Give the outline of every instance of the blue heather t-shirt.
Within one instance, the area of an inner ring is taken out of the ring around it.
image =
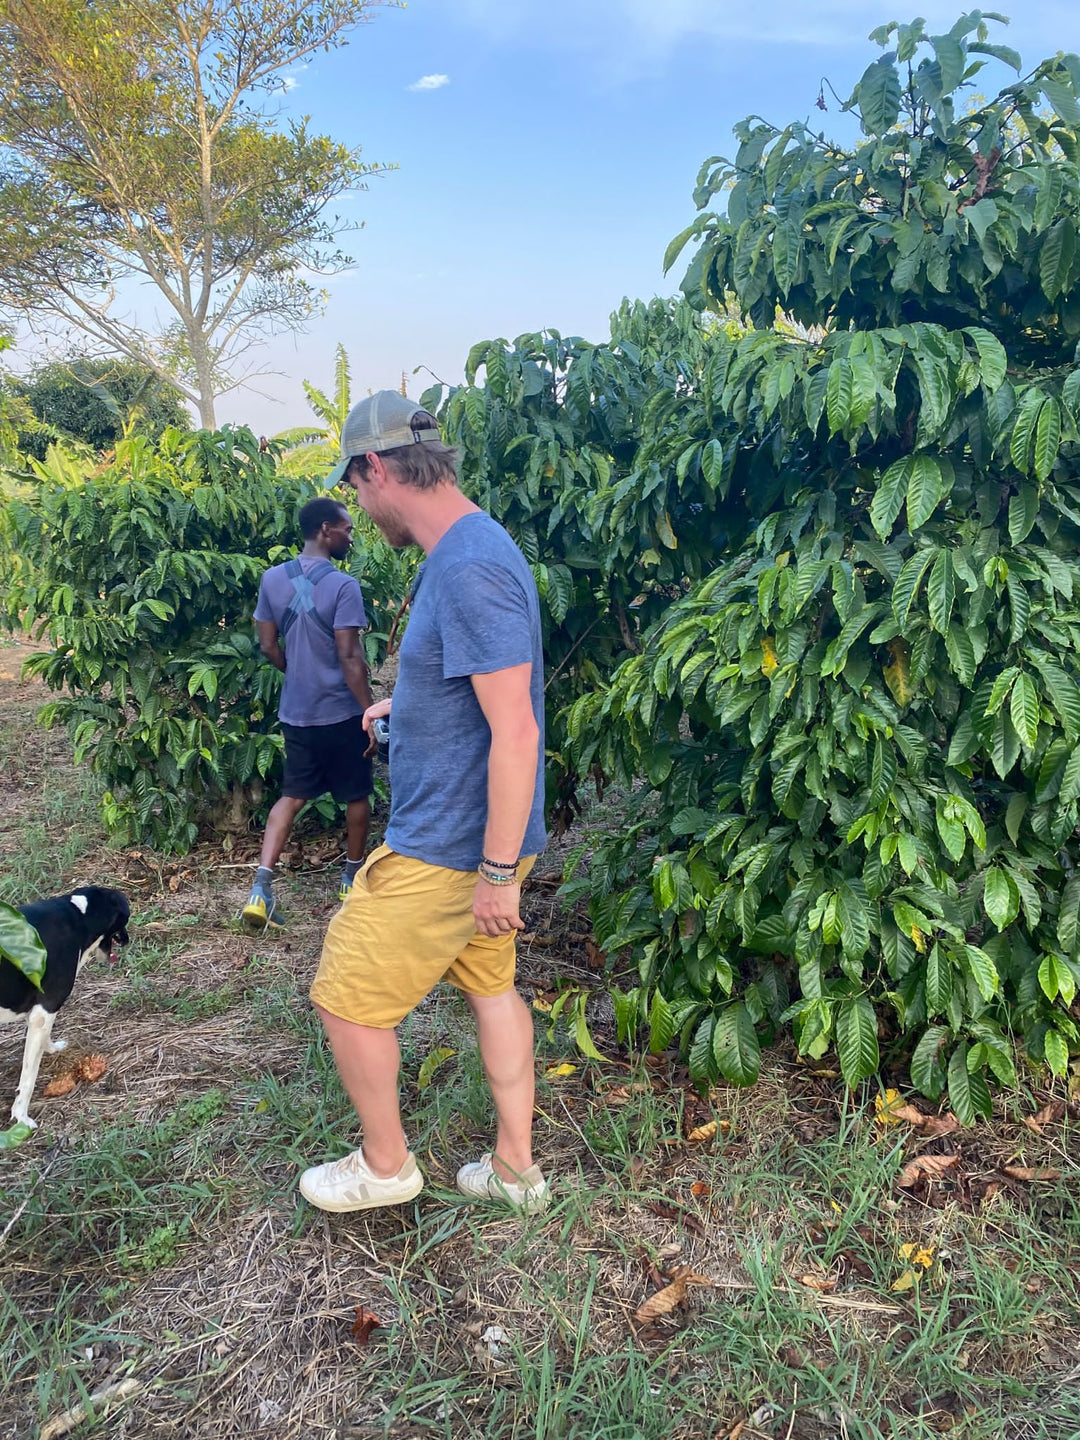
[[[505,530],[485,512],[464,515],[440,539],[421,568],[399,657],[399,671],[393,694],[390,747],[391,811],[384,842],[396,852],[456,870],[474,870],[481,858],[487,815],[488,762],[491,734],[469,678],[531,662],[531,700],[539,732],[534,799],[520,854],[538,854],[546,845],[543,809],[544,707],[541,624],[536,586],[526,560]]]
[[[279,720],[298,727],[335,724],[363,713],[363,708],[348,688],[338,659],[335,639],[302,610],[282,641],[286,657],[286,671],[279,704]],[[331,629],[366,628],[367,622],[360,585],[352,576],[337,570],[317,583],[311,594],[315,611]],[[286,574],[285,563],[269,568],[262,576],[254,620],[275,622],[281,635],[282,619],[295,593],[292,578]],[[318,557],[300,556],[301,567],[305,574],[323,561]]]

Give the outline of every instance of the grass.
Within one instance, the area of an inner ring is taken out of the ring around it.
[[[832,1075],[776,1056],[755,1090],[696,1097],[671,1057],[621,1057],[609,1034],[597,1032],[611,1064],[583,1064],[559,1029],[538,1025],[538,1154],[559,1183],[551,1210],[527,1221],[464,1203],[452,1188],[455,1166],[483,1149],[491,1114],[464,1007],[457,995],[437,993],[401,1026],[403,1104],[428,1188],[399,1210],[338,1217],[313,1212],[295,1192],[299,1169],[353,1147],[356,1127],[305,995],[336,888],[336,871],[287,875],[281,888],[296,921],[287,933],[255,941],[228,928],[247,875],[208,850],[177,868],[108,851],[96,825],[95,796],[50,736],[36,740],[23,712],[0,691],[0,730],[16,748],[0,798],[0,888],[11,898],[105,874],[133,894],[133,940],[119,968],[88,967],[57,1028],[77,1052],[102,1051],[110,1067],[102,1081],[49,1101],[40,1090],[65,1057],[47,1059],[33,1110],[42,1128],[0,1166],[0,1440],[22,1440],[107,1385],[130,1379],[137,1387],[120,1408],[87,1414],[74,1436],[359,1440],[483,1435],[498,1440],[800,1440],[1078,1440],[1080,1431],[1080,1205],[1077,1134],[1069,1120],[1035,1136],[1020,1123],[1045,1096],[1000,1096],[993,1125],[926,1143],[875,1123],[871,1092],[848,1097]],[[523,949],[520,978],[527,994],[562,978],[596,986],[542,882],[527,901],[552,945]],[[896,1186],[901,1164],[927,1148],[960,1157],[942,1182],[910,1192]],[[636,1310],[684,1265],[703,1278],[670,1313],[641,1324]],[[6,1095],[17,1079],[21,1034],[0,1031],[0,1078]],[[1062,1178],[1029,1184],[1006,1180],[999,1166],[1010,1160],[1059,1170]],[[358,1306],[382,1322],[361,1347],[351,1333]],[[455,1051],[422,1085],[422,1061],[437,1046]],[[686,1138],[710,1116],[718,1125],[711,1140]],[[912,1267],[903,1246],[924,1250],[929,1263]],[[560,1079],[546,1074],[565,1059],[578,1068]]]

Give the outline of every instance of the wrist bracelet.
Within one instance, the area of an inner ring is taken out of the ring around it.
[[[481,865],[498,870],[516,871],[519,861],[511,862],[497,862],[489,859],[485,856],[482,856],[480,862]]]
[[[514,885],[518,883],[515,875],[503,873],[489,873],[482,865],[477,867],[478,873],[485,882],[496,887]]]

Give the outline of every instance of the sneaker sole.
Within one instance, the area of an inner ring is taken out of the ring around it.
[[[398,1193],[392,1198],[375,1198],[361,1202],[347,1202],[327,1201],[316,1197],[308,1192],[301,1177],[298,1187],[304,1198],[314,1207],[330,1213],[350,1213],[379,1208],[384,1208],[405,1203],[417,1196],[424,1187],[424,1177],[418,1173],[414,1182],[406,1193]]]
[[[261,911],[252,907],[245,907],[241,912],[241,921],[252,928],[260,930],[280,930],[284,928],[284,922],[271,916],[267,916]]]
[[[486,1203],[499,1205],[514,1212],[536,1214],[546,1209],[550,1202],[550,1192],[546,1191],[535,1198],[528,1197],[519,1201],[503,1193],[486,1190],[478,1193],[464,1187],[461,1183],[456,1183],[456,1190],[466,1199],[475,1203]]]

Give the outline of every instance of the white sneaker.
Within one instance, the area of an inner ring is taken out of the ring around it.
[[[467,1164],[458,1171],[456,1181],[458,1191],[471,1199],[490,1199],[504,1202],[517,1209],[531,1213],[545,1209],[549,1199],[549,1187],[539,1167],[534,1164],[518,1176],[517,1182],[503,1180],[493,1169],[492,1156],[488,1151],[478,1161]]]
[[[303,1196],[315,1207],[332,1212],[351,1212],[403,1203],[415,1197],[424,1186],[424,1178],[410,1151],[399,1173],[390,1177],[380,1177],[371,1172],[364,1158],[362,1149],[357,1149],[339,1160],[307,1169],[299,1179],[299,1188]]]

